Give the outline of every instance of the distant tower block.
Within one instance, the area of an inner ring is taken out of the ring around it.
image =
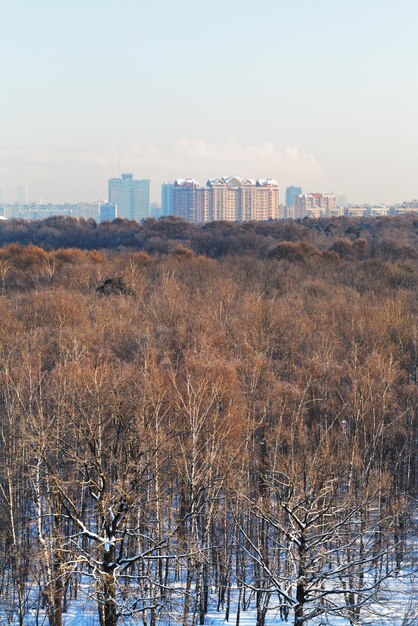
[[[20,183],[17,185],[16,192],[16,198],[17,204],[24,205],[28,203],[28,188],[26,183]]]
[[[291,207],[295,206],[295,199],[297,196],[302,194],[302,187],[291,186],[286,188],[286,205],[287,207]]]
[[[109,180],[108,187],[108,203],[116,205],[118,217],[133,220],[140,221],[150,216],[150,179],[145,179],[137,180],[133,178],[133,175],[129,173],[123,173],[120,178],[113,178]]]
[[[162,183],[161,190],[161,214],[164,216],[173,215],[173,195],[174,181],[170,182],[166,182]]]

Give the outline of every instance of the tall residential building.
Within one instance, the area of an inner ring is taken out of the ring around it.
[[[286,192],[285,201],[287,207],[294,207],[295,205],[295,199],[297,196],[302,194],[302,187],[291,186],[286,188]]]
[[[114,178],[109,180],[108,187],[108,203],[117,205],[117,211],[118,217],[133,220],[140,221],[150,216],[150,181],[147,179],[137,180],[133,178],[133,174],[127,173],[123,173],[120,178]]]
[[[199,183],[195,180],[190,178],[185,179],[176,179],[172,189],[172,212],[171,214],[186,220],[193,221],[197,221],[196,217],[197,199],[197,191],[199,187]]]
[[[311,193],[307,194],[300,194],[295,198],[294,213],[294,218],[302,218],[306,216],[317,218],[330,215],[333,210],[334,212],[336,205],[336,198],[334,194]]]
[[[20,183],[17,185],[16,192],[16,196],[17,204],[19,204],[24,205],[28,203],[28,187],[27,187],[26,183]]]
[[[200,223],[222,220],[229,221],[258,221],[278,218],[279,196],[279,189],[276,181],[272,179],[262,179],[258,180],[235,177],[223,177],[209,180],[205,187],[201,187],[198,182],[193,179],[179,179],[174,182],[172,193],[173,214],[184,219]]]
[[[171,182],[166,182],[162,183],[161,190],[161,215],[166,216],[173,215],[173,189],[175,184],[172,180]]]

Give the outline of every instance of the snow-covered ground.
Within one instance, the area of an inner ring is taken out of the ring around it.
[[[386,583],[386,587],[382,590],[380,602],[372,606],[373,612],[363,611],[359,625],[382,626],[418,626],[418,585],[417,574],[403,571],[397,578],[389,579]],[[68,611],[64,616],[64,626],[98,626],[97,610],[94,602],[85,596],[71,603]],[[229,621],[225,621],[225,611],[216,612],[216,597],[212,597],[211,609],[205,619],[205,625],[210,626],[235,626],[238,592],[233,590],[231,598],[231,606]],[[280,618],[278,598],[272,596],[266,619],[266,626],[277,626],[286,623],[291,626],[294,616],[290,613],[287,623]],[[308,626],[349,626],[348,620],[335,616],[322,616],[308,621]],[[240,612],[240,626],[255,626],[256,622],[255,600],[253,599],[248,610]],[[47,626],[48,621],[43,612],[38,614],[38,623],[36,619],[36,614],[33,610],[25,619],[25,626]],[[0,613],[0,625],[17,625],[17,616],[8,615]],[[158,622],[159,626],[174,626],[179,623],[179,614],[171,617],[166,617]],[[142,619],[121,619],[119,623],[122,626],[132,626],[142,624]]]
[[[410,576],[389,581],[387,588],[382,594],[381,602],[372,607],[374,616],[364,610],[359,625],[382,626],[418,626],[418,584],[414,587],[414,583]],[[211,612],[207,615],[205,623],[210,626],[236,626],[236,605],[234,605],[229,618],[229,622],[225,621],[224,613]],[[308,626],[349,626],[349,620],[335,616],[322,616],[308,621]],[[275,626],[286,623],[290,626],[294,621],[290,612],[287,623],[280,618],[278,603],[272,602],[266,618],[266,626]],[[240,626],[256,626],[256,610],[253,606],[250,610],[240,613]]]

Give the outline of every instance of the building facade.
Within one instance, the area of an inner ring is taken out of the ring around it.
[[[113,203],[101,203],[99,210],[99,222],[108,221],[112,221],[117,218],[118,214],[117,209],[117,205]]]
[[[336,198],[334,194],[311,193],[307,194],[300,194],[295,197],[294,212],[293,216],[295,219],[299,218],[308,217],[317,218],[332,215],[330,214],[336,209]]]
[[[199,187],[199,183],[195,180],[190,178],[185,179],[176,179],[173,184],[171,194],[171,214],[189,221],[197,221],[196,218],[197,213],[196,208],[197,200],[197,196],[196,192]]]
[[[161,215],[166,216],[173,215],[173,194],[174,182],[172,181],[170,182],[166,182],[162,183],[161,190]]]
[[[295,198],[300,195],[302,194],[302,187],[291,186],[286,188],[286,190],[285,203],[287,207],[294,207],[295,205]]]
[[[120,178],[114,178],[109,180],[108,187],[108,202],[117,206],[118,217],[138,221],[148,218],[150,215],[150,181],[147,179],[138,180],[133,178],[133,175],[129,173],[123,173]]]
[[[10,219],[19,219],[32,220],[45,219],[58,216],[88,219],[94,219],[97,223],[100,218],[101,202],[93,202],[91,203],[84,202],[76,204],[71,204],[67,203],[59,204],[48,203],[10,204],[3,205],[3,214]]]
[[[222,220],[227,221],[258,221],[272,219],[277,219],[279,204],[279,189],[276,181],[272,179],[245,179],[237,177],[224,177],[208,180],[204,188],[195,179],[177,179],[172,185],[171,192],[172,214],[181,218],[198,223],[202,223]]]

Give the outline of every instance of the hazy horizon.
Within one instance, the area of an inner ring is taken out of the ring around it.
[[[0,49],[2,58],[0,116],[0,187],[4,188],[6,201],[14,201],[17,183],[26,182],[30,201],[61,202],[91,201],[107,198],[107,180],[129,170],[138,178],[151,178],[151,201],[159,201],[161,181],[192,176],[204,184],[209,177],[228,175],[277,178],[282,203],[287,185],[301,185],[305,191],[335,192],[355,203],[393,203],[418,197],[418,131],[416,121],[418,90],[413,68],[418,56],[418,2],[405,0],[396,5],[390,0],[351,1],[317,0],[214,1],[206,5],[185,0],[171,1],[97,0],[64,2],[17,0],[2,7],[3,27]]]

